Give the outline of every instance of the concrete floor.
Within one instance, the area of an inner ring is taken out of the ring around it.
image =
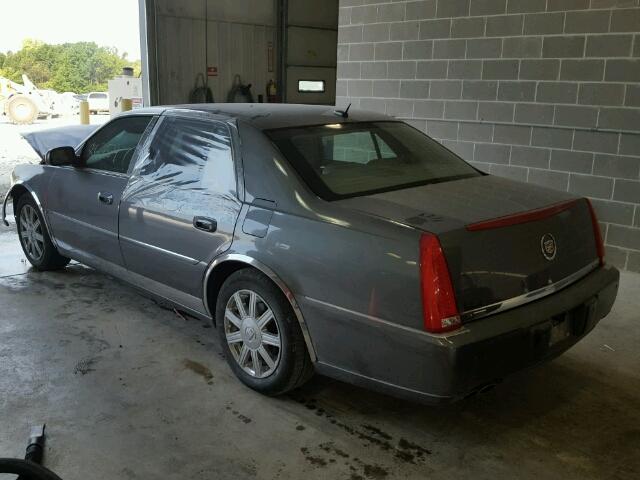
[[[55,274],[30,271],[22,259],[15,233],[0,227],[0,456],[22,456],[30,423],[47,422],[46,464],[66,480],[107,479],[364,479],[427,478],[610,479],[640,478],[640,317],[639,312],[640,275],[623,274],[621,292],[612,314],[585,340],[554,362],[516,375],[492,391],[446,408],[432,408],[397,400],[317,376],[304,388],[283,398],[266,398],[240,385],[222,359],[214,331],[198,320],[181,318],[113,279],[77,264]]]

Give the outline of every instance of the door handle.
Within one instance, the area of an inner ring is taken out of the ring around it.
[[[198,217],[194,217],[193,222],[194,227],[201,230],[212,233],[217,230],[217,221],[213,219],[205,217],[201,217],[197,216]]]
[[[113,194],[109,193],[98,192],[98,200],[103,203],[109,205],[113,204]]]

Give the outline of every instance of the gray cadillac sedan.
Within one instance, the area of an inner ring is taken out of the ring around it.
[[[267,394],[280,394],[302,385],[314,372],[401,396],[432,403],[452,401],[486,389],[510,373],[560,355],[592,330],[610,311],[618,290],[619,271],[606,264],[598,222],[588,199],[482,173],[416,129],[391,117],[363,112],[343,112],[321,106],[245,104],[214,104],[148,108],[121,115],[95,131],[79,128],[34,134],[29,140],[43,157],[42,164],[16,166],[2,213],[11,199],[21,244],[29,261],[39,270],[59,269],[73,259],[119,278],[185,312],[215,323],[230,368],[247,386]]]

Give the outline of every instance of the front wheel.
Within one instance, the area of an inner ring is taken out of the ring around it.
[[[23,251],[30,263],[38,270],[53,270],[62,268],[68,264],[70,259],[59,254],[52,242],[39,209],[32,197],[28,194],[24,194],[18,199],[16,213],[18,234]]]
[[[300,327],[289,303],[277,286],[267,277],[257,270],[243,269],[231,275],[225,282],[220,291],[216,306],[216,324],[227,361],[236,376],[249,387],[262,393],[270,395],[278,395],[299,387],[309,379],[313,373],[313,369]]]

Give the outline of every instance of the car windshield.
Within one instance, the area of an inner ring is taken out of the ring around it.
[[[334,124],[273,130],[267,133],[273,141],[317,195],[328,200],[352,197],[482,175],[470,165],[434,140],[412,127],[402,122],[365,122],[367,123]]]

